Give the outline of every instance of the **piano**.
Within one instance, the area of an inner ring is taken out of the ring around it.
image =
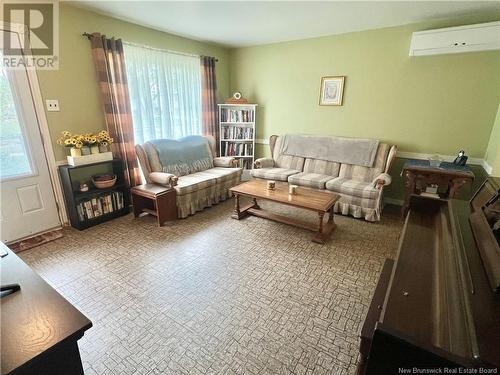
[[[484,182],[470,201],[435,199],[416,196],[412,198],[399,243],[396,260],[386,260],[361,332],[360,361],[357,370],[358,374],[383,375],[410,373],[436,373],[497,374],[500,362],[500,179],[491,177]]]

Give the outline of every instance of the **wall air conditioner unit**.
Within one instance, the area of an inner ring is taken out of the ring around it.
[[[492,50],[496,50],[500,49],[500,21],[494,22],[479,24],[456,27],[445,28],[416,32],[412,33],[409,56],[420,56],[446,54],[472,52]]]

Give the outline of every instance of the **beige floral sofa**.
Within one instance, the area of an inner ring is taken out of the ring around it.
[[[368,221],[379,221],[383,204],[383,188],[391,183],[391,178],[388,172],[397,152],[397,147],[384,143],[379,143],[374,150],[373,161],[370,167],[343,163],[304,156],[299,156],[283,152],[284,136],[272,135],[269,140],[270,149],[272,157],[257,159],[254,164],[254,168],[251,172],[252,178],[265,179],[290,182],[288,183],[318,189],[325,189],[339,194],[341,198],[337,201],[334,208],[335,212],[345,215],[351,215],[357,218],[363,218]]]
[[[235,167],[237,161],[231,157],[216,157],[215,139],[210,136],[190,136],[175,140],[155,140],[136,146],[136,153],[145,178],[147,182],[173,187],[176,191],[178,218],[184,218],[212,205],[225,200],[231,196],[229,189],[241,182],[242,169]]]

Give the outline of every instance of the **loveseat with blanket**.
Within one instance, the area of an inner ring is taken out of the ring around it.
[[[240,183],[242,170],[236,167],[237,161],[231,157],[216,157],[215,140],[212,136],[189,136],[175,140],[165,139],[153,140],[140,145],[136,145],[136,151],[146,182],[173,187],[176,191],[176,199],[179,218],[184,218],[221,201],[225,200],[231,196],[229,189]]]
[[[296,185],[319,189],[324,189],[337,193],[342,197],[334,205],[334,211],[370,221],[379,221],[382,208],[382,200],[383,188],[391,183],[391,178],[388,171],[396,155],[397,147],[371,139],[344,138],[340,137],[300,135],[286,135],[282,136],[272,135],[269,140],[271,158],[262,158],[255,160],[254,169],[250,172],[253,178],[285,181]]]

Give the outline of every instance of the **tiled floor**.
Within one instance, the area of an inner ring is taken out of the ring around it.
[[[354,374],[358,355],[358,335],[384,259],[394,255],[400,226],[397,216],[386,215],[381,223],[370,223],[346,217],[336,217],[338,228],[326,245],[312,244],[310,232],[253,217],[238,221],[229,218],[233,203],[228,201],[203,211],[192,217],[157,228],[152,217],[134,219],[131,215],[81,232],[70,229],[64,231],[66,237],[18,254],[71,302],[92,320],[94,325],[79,342],[86,374]],[[285,208],[288,214],[314,220],[316,215]]]

